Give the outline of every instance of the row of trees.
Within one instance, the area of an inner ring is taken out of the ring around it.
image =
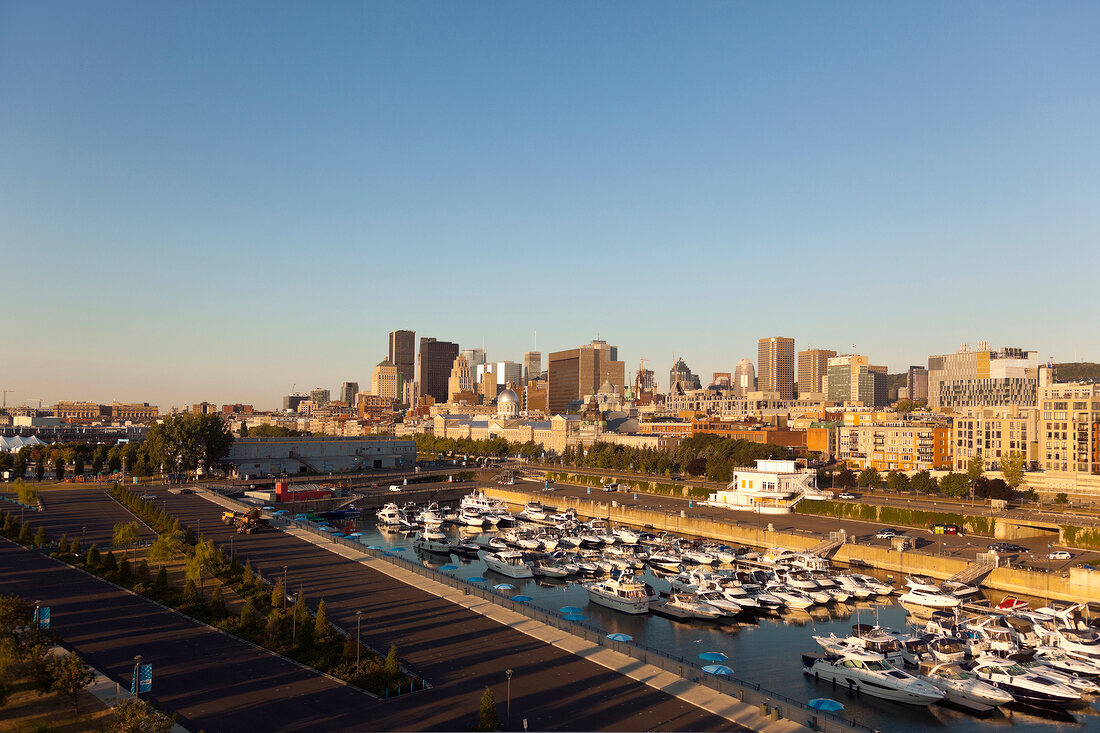
[[[503,438],[473,439],[465,437],[459,438],[438,438],[430,433],[419,433],[414,436],[418,452],[452,455],[464,455],[498,457],[517,455],[530,459],[538,458],[545,452],[542,447],[532,441],[523,442],[509,441]],[[557,456],[553,451],[548,451],[546,457]]]
[[[848,468],[819,472],[819,485],[823,487],[829,485],[838,488],[860,487],[898,492],[914,491],[923,494],[935,494],[958,498],[972,496],[979,499],[1013,499],[1016,495],[1016,490],[1022,482],[1023,470],[1023,455],[1016,453],[1003,457],[1001,464],[1002,478],[989,478],[984,475],[984,463],[980,452],[969,460],[967,473],[952,472],[936,479],[925,469],[910,476],[899,471],[890,471],[884,478],[876,468],[864,469],[857,474]],[[1032,491],[1023,492],[1024,499],[1035,500],[1038,496]]]

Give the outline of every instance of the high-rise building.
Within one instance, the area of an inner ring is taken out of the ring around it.
[[[395,364],[388,360],[383,360],[377,364],[372,374],[372,392],[374,396],[390,400],[391,404],[394,402],[403,401],[403,395],[402,386],[403,380]]]
[[[673,366],[670,370],[669,388],[671,392],[678,387],[683,390],[698,389],[702,387],[698,376],[691,371],[681,357]]]
[[[534,380],[541,379],[541,352],[535,351],[530,351],[524,353],[524,370],[523,379],[525,383]]]
[[[459,352],[458,344],[438,341],[434,338],[421,337],[420,342],[420,350],[417,366],[416,380],[419,386],[420,395],[430,395],[436,403],[448,402],[448,380],[453,363]]]
[[[617,347],[609,346],[605,341],[593,340],[590,344],[569,350],[550,353],[548,362],[549,408],[552,413],[562,413],[570,402],[580,400],[585,395],[594,394],[606,380],[621,394],[624,388],[625,376],[625,364],[617,360]]]
[[[415,338],[415,331],[407,330],[397,330],[389,333],[389,340],[388,361],[396,366],[399,374],[404,382],[412,382],[415,376],[416,345]]]
[[[825,392],[824,385],[828,359],[837,356],[836,351],[825,349],[808,349],[798,352],[798,391],[800,395],[809,394],[820,394]]]
[[[319,407],[324,405],[331,401],[330,390],[318,387],[311,390],[309,401],[314,405]]]
[[[779,337],[769,337],[758,340],[758,363],[759,367],[758,382],[758,391],[778,392],[781,399],[794,399],[795,342],[793,338]]]
[[[284,411],[297,411],[300,404],[309,400],[309,395],[297,392],[284,396],[282,402],[282,407]]]
[[[964,343],[955,354],[930,356],[928,360],[928,406],[934,408],[1003,407],[1014,405],[1031,408],[1037,404],[1038,368],[1037,352],[1016,348],[990,349],[988,342],[978,342],[976,350]]]
[[[469,348],[463,349],[462,354],[466,357],[467,363],[472,373],[476,372],[476,368],[480,365],[486,364],[487,360],[485,349],[480,348]]]
[[[928,398],[928,371],[922,366],[909,366],[907,374],[906,388],[907,392],[906,397],[910,400],[916,402],[927,402]]]
[[[827,360],[826,389],[827,399],[832,402],[854,406],[875,407],[885,406],[888,402],[886,367],[871,365],[867,356],[855,354],[832,357]]]
[[[459,354],[454,361],[448,381],[448,401],[452,400],[456,395],[465,392],[472,392],[474,388],[474,382],[468,362],[466,358],[463,354]]]
[[[741,358],[737,364],[733,376],[733,386],[737,393],[741,395],[757,391],[757,381],[753,362],[747,358]]]
[[[340,393],[341,395],[341,400],[349,405],[355,405],[355,397],[359,390],[359,386],[357,382],[342,382]]]

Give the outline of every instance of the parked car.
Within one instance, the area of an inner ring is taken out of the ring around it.
[[[838,499],[848,500],[857,499],[856,495],[848,492],[840,493]]]
[[[897,531],[891,528],[881,528],[876,534],[876,538],[883,539],[889,539],[894,537],[898,535]]]
[[[1017,544],[1005,542],[996,542],[989,545],[988,549],[992,550],[999,553],[1029,553],[1030,549]]]
[[[614,492],[619,490],[619,484],[615,482],[603,485],[602,490],[605,492]]]
[[[182,495],[191,495],[195,494],[195,490],[188,488],[182,488],[179,493]]]
[[[1047,555],[1047,559],[1052,560],[1068,560],[1072,558],[1072,554],[1070,552],[1062,550],[1063,551],[1055,551],[1051,552]]]
[[[147,501],[156,501],[160,498],[158,496],[151,494],[141,495],[141,499]]]
[[[401,487],[397,485],[390,485],[389,487],[389,491],[393,492],[397,492],[401,491]]]
[[[955,524],[949,524],[935,523],[930,526],[929,531],[934,534],[959,535],[963,534],[963,531],[961,527]]]

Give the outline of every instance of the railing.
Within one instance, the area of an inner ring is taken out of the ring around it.
[[[732,676],[721,676],[704,673],[699,661],[670,654],[637,642],[618,642],[607,639],[604,630],[590,623],[565,620],[560,612],[543,610],[526,603],[517,602],[502,593],[482,587],[446,573],[400,557],[390,551],[369,549],[360,542],[318,531],[314,524],[274,514],[271,519],[273,526],[303,530],[373,558],[383,560],[409,571],[490,602],[588,641],[622,653],[645,664],[653,665],[751,705],[758,706],[764,714],[773,714],[806,726],[812,730],[822,730],[826,725],[833,730],[845,729],[862,733],[874,733],[874,729],[833,713],[816,710],[800,701]]]

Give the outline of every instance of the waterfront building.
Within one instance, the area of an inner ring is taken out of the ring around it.
[[[853,425],[842,425],[837,430],[837,459],[854,469],[874,468],[883,472],[894,470],[903,471],[931,470],[951,467],[951,429],[947,421],[898,421],[886,423]]]
[[[753,362],[747,358],[742,358],[736,365],[733,376],[733,387],[741,396],[757,391],[757,381]]]
[[[795,365],[795,339],[783,337],[770,337],[758,339],[758,360],[759,372],[757,382],[759,392],[779,392],[780,399],[789,400],[794,399],[795,395],[794,389],[795,381],[794,371]]]
[[[421,337],[416,379],[419,386],[419,396],[431,396],[436,404],[448,401],[448,380],[453,363],[459,352],[459,345],[451,342],[439,341],[434,338]]]
[[[876,407],[884,406],[888,403],[886,367],[870,365],[868,357],[856,354],[828,357],[825,384],[825,391],[830,402],[859,406]]]
[[[1011,347],[995,350],[990,349],[988,342],[978,342],[976,349],[972,350],[968,344],[962,344],[956,353],[928,357],[928,405],[933,408],[1006,407],[1013,405],[1024,407],[1034,407],[1037,401],[1038,373],[1037,352]]]
[[[791,512],[793,505],[807,495],[823,499],[816,485],[816,471],[799,467],[795,460],[771,460],[757,459],[754,467],[735,468],[727,489],[710,494],[708,503],[742,511],[752,511],[764,514],[781,514]]]
[[[372,373],[372,394],[379,397],[390,401],[391,406],[396,401],[403,401],[402,378],[399,370],[395,364],[387,359],[378,363]]]
[[[389,333],[388,361],[395,365],[403,382],[412,382],[415,378],[414,366],[416,354],[415,331],[407,330],[397,330]]]
[[[578,401],[585,395],[594,393],[605,380],[621,390],[625,382],[625,364],[617,359],[617,348],[601,340],[594,340],[588,344],[574,349],[550,353],[548,362],[549,408],[552,413],[562,413],[570,403]]]
[[[812,348],[798,352],[798,379],[797,384],[799,397],[808,394],[818,395],[825,392],[824,383],[827,371],[828,359],[838,356],[835,351],[826,349],[816,349]]]
[[[343,472],[368,469],[393,469],[412,470],[416,461],[416,449],[414,441],[377,438],[331,438],[327,437],[251,438],[245,437],[234,441],[227,456],[222,462],[228,469],[239,474],[250,474],[260,476],[282,474]]]
[[[1088,383],[1057,383],[1039,387],[1038,460],[1040,467],[1048,471],[1082,474],[1100,474],[1100,384]]]
[[[1019,453],[1025,458],[1025,465],[1037,459],[1038,446],[1037,439],[1038,409],[1013,407],[1007,408],[967,408],[953,418],[951,437],[954,470],[966,471],[972,458],[981,453],[984,470],[1000,470],[1002,459],[1013,453]]]

